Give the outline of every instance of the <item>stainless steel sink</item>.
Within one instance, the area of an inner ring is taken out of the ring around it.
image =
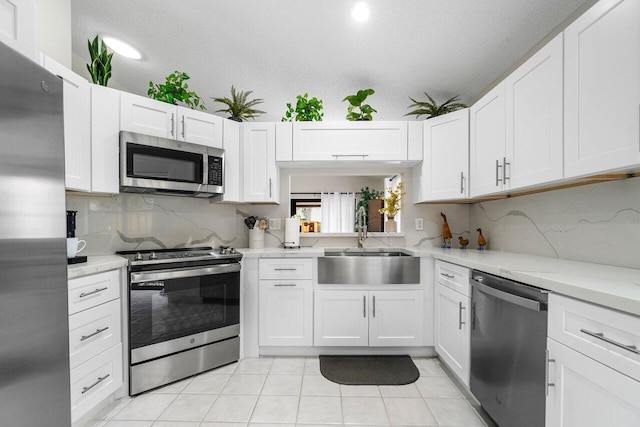
[[[354,284],[373,285],[396,284],[420,284],[420,259],[397,249],[357,248],[348,249],[325,249],[325,257],[318,257],[318,284]]]

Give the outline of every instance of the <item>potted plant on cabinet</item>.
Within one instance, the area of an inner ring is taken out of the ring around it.
[[[403,184],[401,180],[395,188],[388,188],[387,190],[389,194],[388,197],[384,198],[385,206],[379,210],[379,213],[387,215],[387,220],[385,224],[385,232],[397,232],[397,224],[395,221],[395,217],[401,208],[402,200],[406,193],[403,188]]]
[[[456,111],[460,109],[467,108],[465,104],[457,102],[459,99],[459,95],[453,97],[439,105],[436,102],[428,93],[424,92],[429,101],[418,101],[410,97],[409,97],[413,103],[408,108],[418,107],[416,109],[404,115],[415,115],[419,117],[426,114],[426,119]]]
[[[149,84],[148,96],[154,99],[175,105],[182,102],[192,109],[200,108],[202,110],[206,110],[201,98],[194,91],[188,91],[189,85],[185,82],[191,78],[185,73],[177,70],[167,76],[165,84],[154,84],[151,80]]]
[[[372,113],[377,112],[377,111],[367,104],[363,104],[367,97],[375,93],[374,89],[364,89],[359,91],[354,95],[346,96],[343,101],[348,101],[349,105],[347,108],[347,114],[346,119],[350,121],[372,121]]]
[[[104,41],[99,41],[98,35],[92,40],[94,41],[88,40],[88,48],[91,59],[91,63],[87,64],[87,68],[92,78],[92,82],[99,85],[106,86],[111,76],[112,72],[111,61],[114,53],[108,53],[107,48]]]
[[[248,101],[247,98],[253,91],[242,91],[236,92],[235,88],[232,84],[231,91],[231,98],[223,97],[218,98],[210,97],[214,101],[224,104],[228,107],[214,112],[225,112],[230,114],[229,119],[240,122],[249,119],[253,119],[266,112],[252,108],[265,101],[262,99],[255,99]]]
[[[309,100],[307,92],[303,95],[299,95],[295,98],[297,99],[295,109],[290,102],[286,104],[287,110],[282,118],[282,122],[291,121],[322,121],[324,114],[322,111],[323,107],[322,101],[314,97]]]

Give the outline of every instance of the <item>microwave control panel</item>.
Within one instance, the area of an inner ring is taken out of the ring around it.
[[[208,156],[208,185],[223,186],[223,157]]]

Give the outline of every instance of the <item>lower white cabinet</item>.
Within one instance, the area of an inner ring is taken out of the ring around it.
[[[547,344],[549,355],[548,367],[546,411],[546,427],[614,426],[619,427],[635,427],[640,425],[640,382],[633,379],[549,338]]]
[[[314,345],[319,346],[422,346],[424,339],[423,315],[424,301],[424,294],[422,290],[400,291],[360,291],[320,290],[314,292]]]
[[[470,297],[452,290],[440,283],[436,283],[435,294],[435,347],[436,351],[449,367],[462,381],[465,385],[469,386],[470,370],[470,330],[469,325],[470,313]]]
[[[312,280],[261,280],[259,284],[259,346],[313,346],[313,289]]]

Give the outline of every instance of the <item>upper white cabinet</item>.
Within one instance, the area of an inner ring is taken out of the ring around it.
[[[227,119],[223,121],[223,149],[225,150],[224,171],[224,183],[225,191],[222,200],[228,202],[242,202],[242,162],[240,145],[241,131],[241,123]]]
[[[119,142],[120,120],[120,101],[121,91],[98,85],[90,85],[91,93],[91,190],[94,192],[119,194]]]
[[[636,0],[601,0],[569,26],[565,32],[565,177],[576,177],[640,164],[640,3]]]
[[[406,161],[408,157],[407,121],[392,122],[372,122],[368,121],[352,122],[293,122],[293,161]]]
[[[38,57],[36,46],[36,16],[35,3],[31,0],[0,0],[0,41],[33,60],[36,61]]]
[[[563,177],[563,38],[561,33],[540,50],[506,79],[506,157],[505,176],[508,181],[503,183],[511,189],[515,189],[558,180]]]
[[[121,129],[127,131],[173,139],[219,148],[223,147],[222,134],[223,118],[199,111],[166,103],[145,97],[123,92],[121,96]]]
[[[243,123],[241,129],[242,140],[243,176],[243,202],[272,202],[279,203],[279,172],[275,162],[276,149],[275,144],[275,123],[257,122],[253,123]]]
[[[455,112],[425,120],[423,125],[424,151],[423,163],[415,168],[420,181],[417,187],[421,190],[416,199],[416,202],[466,198],[468,194],[469,174],[469,109],[464,109]]]
[[[91,119],[90,100],[90,85],[86,80],[47,56],[43,54],[43,65],[47,70],[61,78],[63,82],[64,124],[65,156],[65,183],[67,189],[82,191],[91,191],[91,134],[90,123]]]

